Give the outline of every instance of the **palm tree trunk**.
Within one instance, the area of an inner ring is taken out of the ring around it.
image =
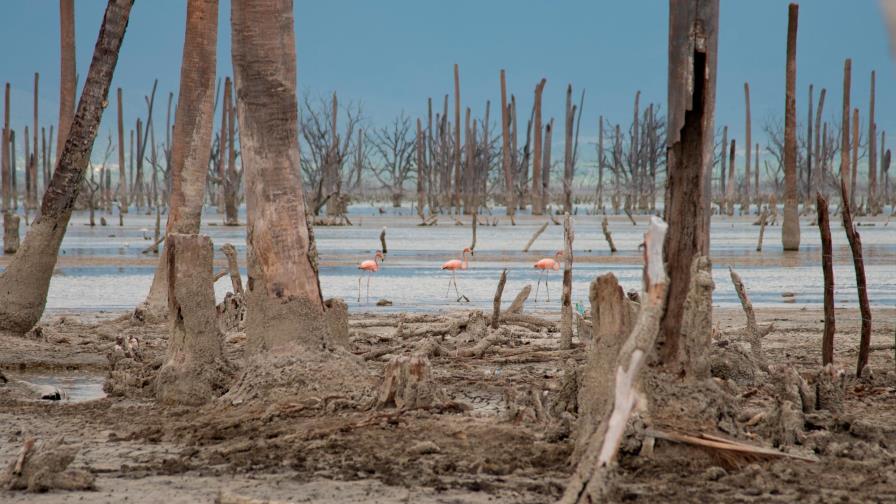
[[[67,139],[75,111],[76,79],[75,27],[74,14],[74,0],[60,0],[60,35],[61,57],[60,92],[59,122],[56,151],[57,155],[56,163],[58,163]]]
[[[250,349],[261,351],[293,344],[320,345],[328,335],[317,272],[317,255],[307,216],[301,178],[298,144],[298,104],[296,94],[296,51],[292,0],[237,0],[232,3],[232,50],[241,151],[244,161],[247,213],[247,259],[248,271],[246,332]]]
[[[172,143],[171,160],[171,189],[166,234],[195,234],[199,233],[211,145],[215,87],[218,0],[189,0],[187,7],[187,19],[178,104],[176,114],[177,122]],[[156,315],[164,315],[168,306],[168,273],[167,246],[160,256],[151,288],[143,307]]]
[[[33,223],[20,248],[4,272],[0,276],[0,329],[25,332],[38,322],[44,311],[51,276],[56,264],[59,247],[66,231],[74,203],[78,195],[105,104],[127,24],[133,0],[109,0],[90,67],[78,107],[52,180],[43,198],[40,215]]]

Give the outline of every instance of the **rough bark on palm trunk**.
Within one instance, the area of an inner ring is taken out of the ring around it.
[[[5,85],[4,100],[4,120],[2,134],[2,144],[0,144],[0,175],[0,180],[2,180],[2,211],[5,212],[10,209],[11,197],[10,156],[9,145],[11,141],[9,124],[10,120],[10,85],[7,81]]]
[[[33,223],[20,249],[0,277],[0,328],[20,332],[28,331],[40,318],[44,310],[50,279],[56,263],[58,251],[78,195],[107,97],[122,40],[125,32],[133,0],[109,0],[90,67],[75,117],[52,180],[44,196],[40,215]]]
[[[242,155],[245,162],[248,264],[247,303],[247,336],[250,349],[260,351],[297,343],[309,346],[320,346],[326,338],[327,328],[317,273],[317,258],[307,220],[299,163],[298,140],[298,105],[296,95],[296,53],[292,2],[287,0],[268,0],[254,3],[239,1],[232,4],[232,48]]]
[[[239,189],[239,180],[240,176],[236,170],[235,127],[235,108],[233,104],[231,78],[225,78],[224,108],[222,112],[228,114],[227,130],[226,135],[228,139],[227,166],[225,182],[225,225],[230,226],[234,226],[238,225]]]
[[[677,359],[685,299],[691,282],[691,262],[695,256],[709,255],[709,193],[705,187],[712,163],[717,57],[719,0],[670,0],[668,131],[668,175],[665,202],[665,213],[670,232],[665,235],[664,253],[669,275],[668,302],[663,313],[658,343],[660,361],[670,363]]]
[[[178,104],[176,113],[177,125],[175,129],[171,153],[171,189],[166,234],[195,234],[199,232],[211,144],[214,111],[218,6],[217,0],[189,0],[187,7],[187,19]],[[144,308],[158,316],[164,315],[167,309],[168,273],[167,246],[162,252]]]
[[[859,351],[856,370],[856,376],[861,377],[868,363],[872,324],[872,316],[868,297],[861,236],[855,229],[852,217],[851,204],[845,182],[841,180],[842,221],[852,253],[860,308],[861,322],[861,333]]]
[[[841,137],[840,160],[840,177],[847,185],[848,190],[851,184],[850,169],[850,119],[851,63],[851,59],[847,58],[844,63],[843,92],[843,99],[841,121]]]
[[[751,168],[751,148],[752,144],[751,133],[751,118],[750,93],[749,82],[744,82],[745,108],[745,158],[744,181],[744,191],[742,195],[742,212],[745,206],[748,213],[749,211],[750,202]]]
[[[799,250],[800,238],[797,189],[797,184],[796,103],[796,41],[798,25],[798,4],[789,4],[788,17],[785,116],[784,151],[785,192],[782,231],[782,243],[784,251],[794,251]]]
[[[67,139],[75,112],[76,83],[77,79],[76,70],[74,0],[60,0],[60,44],[61,48],[60,59],[60,92],[59,123],[56,149],[57,155],[55,162],[58,163]]]
[[[156,395],[160,402],[195,405],[207,402],[220,395],[226,390],[232,371],[223,356],[223,337],[218,328],[213,283],[213,245],[208,236],[178,234],[172,233],[167,236],[166,251],[169,264],[166,269],[170,318],[170,336],[168,342],[167,360],[160,370],[156,384]]]

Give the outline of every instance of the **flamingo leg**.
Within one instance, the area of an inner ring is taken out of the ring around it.
[[[454,284],[457,297],[460,298],[460,296],[458,288],[456,281],[456,272],[452,271],[452,276]]]
[[[549,274],[550,273],[546,272],[545,283],[547,295],[547,302],[550,302],[550,296],[548,280],[549,278]]]
[[[534,303],[535,301],[537,304],[537,299],[543,274],[544,274],[544,269],[539,272],[537,283],[536,291],[534,299]]]
[[[452,278],[449,278],[448,287],[446,291],[446,298],[447,298],[449,294],[453,276],[453,271],[452,273]]]
[[[361,286],[362,276],[359,275],[358,282],[358,303],[360,303],[361,299]]]
[[[366,301],[369,305],[369,292],[370,282],[372,274],[368,272],[367,285],[366,297]]]

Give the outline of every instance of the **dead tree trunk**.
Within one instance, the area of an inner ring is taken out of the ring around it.
[[[877,161],[876,139],[875,106],[875,96],[876,72],[872,70],[871,75],[869,106],[868,145],[868,189],[867,208],[869,213],[875,215],[879,212],[877,200],[878,192]]]
[[[606,215],[603,216],[602,223],[602,231],[605,238],[608,244],[611,253],[616,253],[617,251],[616,247],[612,238],[611,232],[609,231],[608,222]]]
[[[234,2],[232,6],[232,49],[242,156],[246,182],[248,268],[246,332],[250,349],[259,352],[293,344],[316,347],[327,339],[328,332],[317,272],[317,254],[306,213],[298,148],[298,103],[296,95],[296,52],[293,11],[289,2]],[[267,26],[267,30],[258,30],[258,26]]]
[[[850,167],[850,114],[851,108],[850,104],[851,78],[851,59],[847,58],[844,63],[843,92],[843,101],[841,121],[841,138],[840,161],[840,179],[847,184],[848,194],[851,186]]]
[[[506,82],[505,70],[501,69],[500,74],[501,106],[502,138],[502,168],[505,181],[504,196],[505,212],[512,220],[515,213],[514,190],[514,183],[511,150],[510,125],[510,112],[507,101]]]
[[[544,200],[542,196],[542,144],[542,135],[543,131],[542,124],[541,104],[543,91],[546,83],[546,79],[542,79],[535,87],[534,102],[534,114],[533,125],[534,131],[532,173],[532,190],[531,195],[532,215],[544,215]]]
[[[834,294],[833,256],[828,203],[819,191],[817,195],[818,225],[821,237],[822,253],[822,263],[824,279],[824,329],[822,347],[822,366],[833,364],[835,327]]]
[[[851,181],[849,185],[849,201],[852,206],[851,210],[855,212],[857,210],[856,195],[856,187],[858,167],[859,146],[860,138],[860,117],[858,108],[853,108],[853,114],[852,133],[853,137],[851,146],[852,152],[851,170],[850,173]]]
[[[187,5],[187,22],[176,116],[177,120],[171,151],[171,190],[165,234],[198,234],[200,227],[211,145],[215,96],[216,50],[218,10],[218,0],[190,0]],[[168,306],[167,295],[168,265],[166,245],[162,252],[144,308],[157,316],[163,316]]]
[[[565,133],[564,138],[565,142],[564,157],[564,174],[563,178],[564,212],[571,214],[573,213],[572,202],[572,186],[574,171],[574,149],[573,142],[574,126],[576,107],[572,103],[572,87],[570,83],[567,89],[565,121]],[[550,165],[544,168],[550,171]]]
[[[75,112],[76,83],[77,79],[76,68],[74,0],[60,0],[60,95],[59,120],[56,150],[57,156],[54,164],[59,161],[69,133]]]
[[[669,68],[668,155],[668,176],[665,201],[665,212],[670,232],[665,235],[664,255],[669,274],[669,289],[668,304],[663,311],[659,344],[661,361],[668,364],[677,360],[685,300],[690,282],[692,257],[709,254],[709,195],[705,188],[712,164],[717,55],[719,2],[715,0],[670,0]]]
[[[2,212],[8,212],[11,208],[11,190],[10,153],[9,146],[11,141],[10,136],[10,85],[7,81],[5,85],[4,102],[4,118],[2,134],[2,145],[0,145],[0,180],[2,180]]]
[[[552,117],[545,127],[545,131],[542,143],[543,145],[542,168],[541,193],[542,207],[545,208],[550,204],[550,181],[552,161],[552,155],[551,150],[554,119]]]
[[[416,158],[417,178],[416,182],[417,188],[417,212],[422,221],[425,217],[425,203],[426,199],[425,180],[426,175],[425,156],[425,144],[426,140],[423,132],[421,119],[417,118],[416,146]]]
[[[561,301],[561,332],[559,349],[572,349],[573,323],[573,310],[571,301],[572,287],[573,252],[574,228],[569,212],[566,212],[564,220],[564,259],[563,282]]]
[[[120,213],[127,213],[129,202],[128,198],[129,186],[128,179],[126,175],[124,131],[123,122],[122,88],[117,88],[117,122],[118,144],[119,178],[119,185],[118,194]],[[60,136],[62,132],[60,129]]]
[[[213,283],[213,245],[208,236],[170,233],[166,239],[166,256],[169,262],[166,272],[169,276],[167,283],[170,318],[170,336],[168,341],[167,360],[160,370],[156,383],[156,396],[161,403],[195,405],[205,403],[221,395],[229,386],[230,368],[223,357],[223,337],[218,328]]]
[[[749,214],[751,200],[750,195],[751,176],[750,172],[751,168],[751,148],[752,144],[751,133],[751,116],[750,93],[749,82],[744,82],[745,108],[745,141],[744,145],[745,149],[744,187],[742,198],[742,206],[741,211]]]
[[[504,269],[499,279],[493,302],[493,311],[491,323],[492,329],[498,329],[500,320],[501,310],[501,300],[507,277],[507,270]]]
[[[454,69],[455,105],[455,127],[454,150],[454,190],[452,200],[455,214],[459,214],[461,207],[461,189],[463,186],[461,176],[462,165],[461,160],[462,151],[461,144],[461,135],[460,131],[461,125],[461,105],[460,98],[459,67],[455,63]]]
[[[236,115],[232,95],[232,81],[228,76],[225,80],[224,105],[222,112],[228,114],[227,128],[227,132],[222,132],[222,135],[226,135],[228,139],[227,144],[227,166],[224,184],[225,184],[225,226],[238,226],[239,191],[240,179],[240,174],[236,171],[235,126]]]
[[[785,251],[799,251],[800,237],[797,189],[797,182],[796,105],[796,41],[798,25],[798,4],[790,3],[788,13],[785,116],[784,149],[784,164],[785,186],[784,211],[782,229],[782,244]]]
[[[39,320],[44,310],[50,279],[56,264],[59,247],[66,231],[74,203],[78,195],[107,97],[133,0],[109,0],[76,115],[49,188],[44,196],[40,215],[33,223],[20,249],[0,277],[0,328],[18,332],[26,332]]]
[[[728,126],[723,126],[722,137],[720,159],[720,172],[719,195],[719,210],[720,214],[726,211],[727,205],[727,186],[726,182],[727,178],[727,168],[728,130]]]
[[[860,309],[861,317],[861,334],[859,352],[856,371],[856,376],[861,376],[868,362],[872,325],[872,316],[868,298],[863,256],[861,237],[855,229],[852,218],[851,206],[846,184],[841,180],[842,210],[841,214],[844,228],[846,232],[853,258]]]
[[[234,294],[243,294],[243,287],[235,248],[232,244],[226,243],[220,248],[227,258],[228,264],[228,271],[230,276]]]

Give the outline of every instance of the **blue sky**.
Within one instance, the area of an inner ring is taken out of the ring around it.
[[[598,114],[625,125],[631,118],[634,91],[642,90],[642,102],[666,102],[668,1],[664,0],[452,0],[295,0],[300,92],[315,96],[337,91],[342,101],[361,101],[370,124],[381,124],[402,111],[414,116],[425,114],[427,96],[441,103],[442,95],[452,92],[452,64],[460,64],[462,103],[481,115],[486,100],[499,101],[498,70],[507,69],[509,90],[517,96],[522,115],[528,112],[535,83],[543,76],[549,80],[544,95],[545,114],[557,117],[562,113],[566,83],[572,83],[576,91],[587,89],[581,136],[590,140],[596,136]],[[867,111],[870,70],[877,69],[878,127],[896,133],[896,123],[891,112],[896,104],[894,70],[877,0],[813,0],[801,2],[798,44],[798,117],[804,121],[809,83],[828,88],[825,117],[832,119],[840,112],[843,58],[853,57],[853,105]],[[743,139],[743,81],[751,82],[754,139],[764,143],[761,127],[767,117],[783,118],[787,2],[783,0],[721,0],[717,109],[717,126],[728,125],[732,136]],[[41,72],[41,122],[55,122],[58,111],[58,3],[51,0],[4,0],[0,20],[0,47],[4,47],[0,81],[12,83],[12,119],[17,131],[30,122],[33,72]],[[163,117],[166,93],[177,90],[187,2],[180,0],[136,0],[113,85],[124,89],[126,121],[132,125],[138,114],[145,117],[144,95],[149,93],[154,77],[159,79],[158,117]],[[83,83],[106,2],[99,0],[76,0],[77,67]],[[219,30],[219,75],[230,75],[229,0],[221,0]],[[115,125],[109,113],[100,137]],[[105,141],[98,142],[93,154],[100,155]]]

